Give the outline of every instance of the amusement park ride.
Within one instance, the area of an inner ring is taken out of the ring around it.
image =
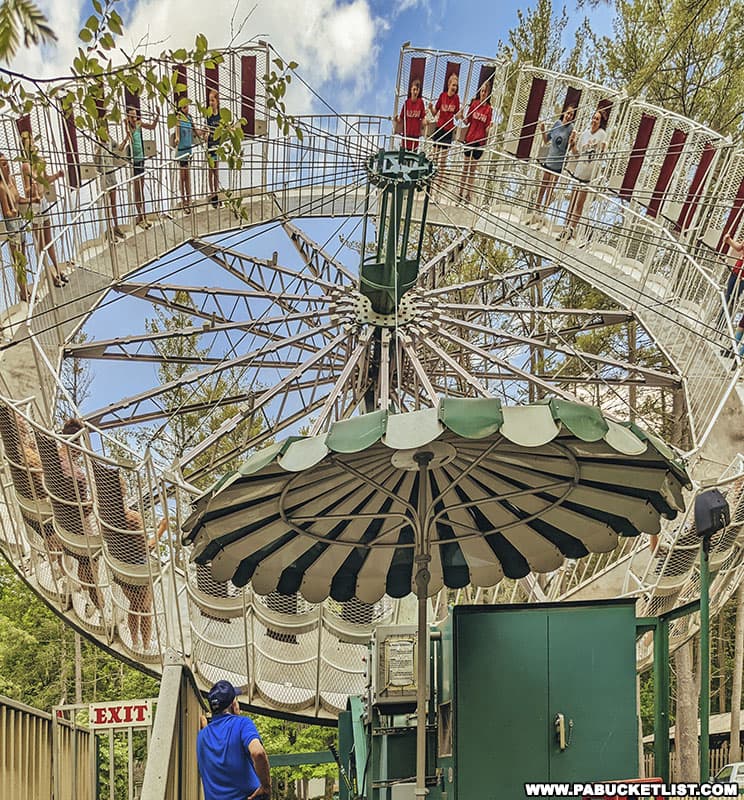
[[[590,715],[535,706],[523,734],[544,739],[542,774],[581,778],[569,759],[593,760],[592,780],[638,774],[634,672],[654,658],[650,638],[635,638],[635,618],[657,618],[699,598],[699,542],[691,514],[696,494],[715,484],[727,495],[732,522],[710,545],[711,609],[720,609],[744,577],[740,365],[725,285],[730,267],[724,235],[744,231],[744,152],[708,128],[611,89],[536,67],[464,54],[403,48],[397,83],[398,109],[415,77],[428,100],[457,72],[463,98],[490,81],[495,118],[469,201],[457,198],[463,167],[462,144],[454,143],[437,171],[425,139],[419,152],[405,151],[384,117],[325,115],[298,118],[302,139],[273,130],[261,84],[271,53],[265,45],[225,53],[219,73],[189,66],[181,76],[193,97],[218,88],[221,104],[245,121],[244,166],[220,170],[221,187],[242,206],[209,202],[207,158],[197,151],[192,213],[179,208],[167,130],[155,128],[146,167],[148,226],[138,228],[129,165],[117,165],[120,242],[112,235],[108,191],[100,186],[96,145],[48,107],[0,124],[0,150],[18,164],[21,131],[30,131],[49,170],[64,170],[46,216],[53,236],[32,262],[34,284],[27,301],[19,302],[7,243],[2,247],[0,460],[0,547],[21,577],[73,625],[112,652],[157,675],[173,657],[190,667],[202,691],[220,677],[244,687],[247,706],[293,718],[340,723],[340,750],[356,776],[360,796],[382,800],[421,796],[486,797],[470,759],[489,743],[472,739],[487,718],[464,686],[487,695],[484,670],[495,664],[510,681],[502,640],[535,654],[538,641],[563,641],[563,663],[536,656],[521,688],[553,682],[559,693],[579,641],[593,642],[616,688],[594,687],[625,744],[605,760],[585,749]],[[563,175],[538,227],[531,227],[540,180],[538,123],[575,106],[579,131],[599,107],[608,114],[608,144],[574,238],[560,237],[573,184]],[[107,379],[94,387],[95,404],[71,396],[61,376],[67,364],[90,364]],[[327,465],[340,465],[389,500],[372,511],[356,485],[321,509],[324,493],[347,485]],[[460,459],[498,474],[498,489],[473,472],[469,496],[455,477],[438,496],[441,474]],[[671,649],[695,634],[694,616],[675,617],[668,632]],[[426,543],[406,539],[430,501],[437,516]],[[455,485],[460,503],[482,535],[444,508]],[[359,243],[355,262],[333,250],[339,233]],[[572,470],[546,483],[547,465],[559,451]],[[53,249],[70,282],[58,289],[48,266]],[[597,351],[587,344],[596,331],[625,345]],[[82,418],[83,431],[69,437],[57,432],[66,416]],[[397,514],[409,520],[381,533],[369,521]],[[417,618],[419,631],[432,631],[428,658],[418,658]],[[380,453],[405,475],[389,488]],[[517,714],[496,691],[488,714]],[[572,304],[586,285],[594,290],[591,308]],[[502,269],[497,243],[521,255]],[[414,693],[383,696],[383,678]],[[660,441],[673,414],[675,451]],[[544,481],[531,484],[521,449]],[[335,230],[320,244],[305,229]],[[491,439],[506,443],[506,454],[493,456]],[[526,780],[516,766],[504,786]],[[229,529],[236,502],[245,516]],[[605,623],[617,634],[596,638]],[[368,519],[356,540],[353,524]]]

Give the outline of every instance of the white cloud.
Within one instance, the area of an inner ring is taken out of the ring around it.
[[[131,0],[119,10],[124,17],[125,29],[122,45],[129,53],[139,44],[141,52],[155,56],[162,50],[193,46],[196,33],[205,33],[211,46],[220,47],[230,43],[232,19],[236,29],[250,11],[249,17],[235,44],[242,44],[256,35],[269,41],[285,59],[298,61],[301,75],[322,95],[332,84],[335,90],[355,94],[374,64],[377,38],[384,29],[382,22],[374,17],[368,0],[256,0],[235,0]],[[59,38],[58,46],[43,53],[36,49],[20,53],[13,66],[26,74],[40,76],[67,74],[78,45],[77,37],[84,0],[38,0]],[[301,113],[308,110],[311,102],[308,94],[297,87],[290,98],[291,109]],[[339,82],[347,85],[342,89],[336,88]],[[407,5],[418,0],[403,0]],[[327,99],[335,106],[333,96]]]
[[[56,46],[40,48],[21,48],[11,66],[15,70],[34,77],[51,77],[70,74],[69,68],[73,58],[77,51],[78,42],[79,22],[84,0],[37,0],[37,5],[44,11],[58,39]]]

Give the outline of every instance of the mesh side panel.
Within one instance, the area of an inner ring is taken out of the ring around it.
[[[739,524],[744,522],[744,478],[740,478],[729,487],[726,498],[729,503],[731,521],[732,525]]]
[[[735,239],[740,240],[744,234],[744,215],[739,215],[731,232],[726,228],[730,215],[744,178],[744,150],[739,150],[727,159],[725,168],[718,177],[715,184],[708,189],[714,200],[708,211],[705,233],[707,243],[713,247],[717,246],[719,238],[726,232],[730,232]]]
[[[328,599],[325,604],[325,612],[337,617],[347,623],[362,626],[375,625],[388,618],[392,612],[393,600],[387,596],[373,604],[364,603],[355,597],[350,600],[341,603]]]
[[[263,698],[281,708],[296,709],[308,706],[314,702],[316,691],[316,680],[317,632],[300,633],[290,637],[278,638],[272,630],[254,620],[254,679],[257,690]]]
[[[678,593],[673,594],[661,595],[655,595],[648,600],[644,607],[643,616],[657,616],[666,612],[675,607]]]
[[[70,587],[73,610],[79,621],[90,632],[108,635],[115,621],[110,588],[107,584],[104,565],[100,557],[91,558],[79,555],[71,555],[64,558],[63,562],[67,582]]]
[[[356,645],[336,640],[324,642],[320,671],[320,680],[321,702],[327,710],[336,713],[345,709],[348,697],[364,693],[366,680],[365,675],[367,652],[367,647],[363,645]]]
[[[72,445],[60,443],[59,447],[56,439],[36,428],[34,432],[44,472],[44,486],[51,501],[56,528],[66,546],[85,552],[92,544],[99,544],[99,535],[93,515],[93,507],[88,488],[89,484],[81,451]]]
[[[676,220],[682,205],[686,199],[698,165],[701,161],[705,145],[712,145],[717,154],[725,145],[725,141],[711,131],[692,121],[639,101],[631,101],[622,121],[612,138],[609,174],[614,181],[621,181],[628,166],[633,145],[644,117],[655,119],[642,167],[638,175],[632,197],[642,205],[647,205],[656,186],[675,131],[685,137],[670,181],[662,196],[659,215],[669,214]],[[697,192],[703,192],[710,184],[716,171],[714,162]]]
[[[102,535],[106,562],[115,578],[132,585],[145,584],[150,585],[159,573],[160,562],[155,556],[158,543],[152,524],[148,526],[139,508],[145,508],[140,490],[133,496],[127,496],[127,485],[136,485],[135,475],[118,467],[109,466],[94,458],[90,458],[94,481],[96,515]],[[129,474],[129,481],[124,477]]]
[[[246,684],[250,681],[246,663],[246,651],[244,646],[228,648],[215,646],[204,640],[194,639],[192,658],[195,671],[205,679],[210,685],[221,679],[226,679],[237,686]]]
[[[299,594],[285,595],[274,592],[266,596],[262,596],[256,595],[255,600],[258,604],[263,605],[273,611],[283,614],[291,615],[308,613],[315,609],[316,605],[309,603]]]

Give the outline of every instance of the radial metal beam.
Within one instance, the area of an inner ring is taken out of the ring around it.
[[[374,330],[370,326],[362,339],[361,338],[327,397],[321,410],[310,430],[310,435],[315,436],[323,430],[325,426],[331,422],[330,416],[334,406],[353,376],[354,371],[358,369],[363,357],[367,350]]]
[[[515,375],[528,382],[538,386],[551,393],[557,394],[571,401],[575,401],[575,397],[559,388],[550,385],[531,374],[496,356],[492,353],[444,329],[439,329],[439,335],[454,344],[488,362],[497,364],[503,369],[514,371]]]
[[[445,248],[420,268],[419,273],[419,285],[426,286],[429,290],[438,287],[446,276],[448,271],[457,264],[466,246],[474,236],[472,231],[468,230],[462,233]]]
[[[463,385],[468,385],[475,390],[476,394],[482,397],[492,397],[492,393],[488,388],[472,375],[472,373],[467,369],[449,353],[433,341],[434,336],[427,336],[426,332],[435,333],[435,330],[429,326],[424,334],[418,338],[419,345],[425,347],[437,356],[442,361],[450,367],[453,372],[463,383]]]
[[[253,359],[277,352],[294,345],[318,334],[315,328],[277,342],[272,342],[242,355],[204,369],[189,373],[159,386],[124,398],[116,402],[87,414],[85,419],[95,426],[100,427],[104,418],[127,409],[133,409],[133,413],[137,413],[137,409],[142,403],[184,386],[198,383],[227,370],[249,365]],[[327,345],[308,360],[308,365],[316,362],[318,353],[325,354],[334,350]],[[347,334],[343,333],[336,336],[332,341],[337,343],[343,340]]]
[[[261,394],[257,395],[252,406],[253,411],[260,408],[286,389],[305,372],[339,348],[349,335],[347,332],[343,331],[336,336],[299,367],[291,372],[281,380]],[[244,418],[244,414],[240,413],[234,415],[222,423],[219,428],[180,456],[176,462],[176,466],[180,468],[192,461],[211,447],[222,438],[231,433]],[[328,380],[336,380],[332,378]]]
[[[70,344],[64,347],[63,358],[107,359],[141,361],[151,361],[161,363],[201,364],[218,363],[222,358],[205,358],[182,356],[175,356],[164,354],[155,347],[156,343],[170,341],[174,339],[203,336],[233,331],[249,332],[273,341],[285,338],[263,330],[266,326],[296,322],[319,321],[321,317],[331,316],[329,310],[300,313],[246,322],[224,322],[157,331],[110,339],[104,339]],[[149,345],[152,350],[142,352]]]
[[[358,276],[349,270],[346,266],[329,254],[303,231],[288,220],[284,220],[281,224],[285,232],[303,260],[313,274],[319,278],[325,274],[327,280],[333,285],[347,283],[355,287],[358,281]]]
[[[184,479],[191,483],[197,484],[235,458],[246,454],[257,449],[269,441],[276,438],[278,431],[287,430],[306,419],[324,404],[324,398],[319,398],[306,406],[277,420],[266,419],[260,431],[244,440],[229,447],[213,448],[210,453],[213,457],[206,463],[201,463],[201,459],[198,467],[190,471],[186,463],[182,467]]]
[[[120,428],[123,424],[135,426],[163,419],[174,418],[179,415],[197,413],[228,405],[232,405],[251,401],[254,394],[251,390],[240,393],[211,398],[201,401],[183,404],[177,407],[168,407],[147,413],[142,413],[128,417],[124,423],[118,420],[102,421],[96,426],[102,430]]]
[[[635,314],[631,312],[595,309],[573,309],[551,308],[540,306],[526,306],[500,305],[491,306],[470,304],[439,302],[437,308],[440,310],[466,313],[468,319],[496,315],[523,316],[534,315],[543,320],[550,317],[574,317],[583,321],[574,325],[558,328],[552,328],[544,333],[534,332],[530,335],[535,339],[543,339],[552,335],[565,336],[572,336],[589,331],[637,321]]]
[[[432,384],[424,366],[418,356],[411,337],[405,334],[399,334],[399,338],[403,351],[418,382],[421,386],[433,406],[436,406],[439,396]]]
[[[682,382],[682,378],[677,375],[670,375],[661,371],[636,365],[569,347],[551,343],[547,345],[545,341],[508,332],[501,329],[493,329],[489,327],[447,316],[441,316],[439,322],[448,325],[478,333],[482,336],[491,337],[497,341],[502,339],[506,342],[523,347],[538,347],[560,353],[565,356],[622,370],[626,372],[645,376],[654,381],[653,385],[673,387],[678,387]],[[504,346],[502,343],[495,346]]]
[[[276,304],[290,315],[296,312],[296,306],[291,302],[282,299],[283,295],[298,283],[307,290],[310,286],[316,286],[325,293],[334,291],[336,285],[315,275],[309,276],[278,264],[278,255],[275,251],[271,260],[254,259],[230,248],[215,245],[200,239],[192,239],[190,244],[220,266],[227,272],[255,290],[262,291],[269,297],[276,297]]]
[[[667,384],[661,385],[644,379],[627,377],[605,377],[594,375],[578,375],[550,373],[528,373],[541,381],[562,384],[579,384],[617,386],[617,387],[630,386],[645,388],[663,388]],[[502,381],[523,380],[513,371],[491,371],[485,372],[478,369],[469,370],[473,376],[482,380],[498,380]],[[439,379],[443,377],[442,371],[430,370],[429,374],[432,379]]]
[[[288,301],[299,301],[309,305],[329,302],[330,298],[326,295],[309,295],[298,292],[283,292],[279,294],[274,294],[258,290],[235,289],[222,287],[202,287],[163,283],[157,284],[128,282],[118,284],[112,287],[115,291],[144,299],[155,304],[166,305],[172,309],[198,315],[199,307],[195,309],[191,306],[179,303],[169,296],[183,293],[188,294],[190,298],[201,295],[213,299],[220,297],[229,298],[234,302],[252,299],[265,299],[269,297],[273,302]],[[202,310],[201,314],[211,319],[211,314]]]
[[[449,293],[480,290],[484,293],[484,301],[488,303],[500,304],[523,292],[530,287],[563,270],[559,265],[548,265],[536,269],[532,268],[516,270],[500,275],[490,277],[486,279],[478,279],[445,286],[430,290],[425,293],[426,298],[441,297]],[[485,296],[486,289],[490,289],[494,292]]]

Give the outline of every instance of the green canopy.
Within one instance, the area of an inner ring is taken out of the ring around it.
[[[664,443],[636,427],[609,419],[597,408],[561,400],[519,407],[502,406],[497,399],[443,398],[438,407],[399,415],[380,411],[337,422],[320,436],[292,438],[257,452],[200,498],[184,529],[197,563],[210,563],[215,579],[251,584],[258,593],[300,591],[309,601],[318,602],[328,596],[373,602],[385,593],[398,597],[412,592],[417,528],[422,525],[431,557],[429,594],[445,586],[493,585],[505,576],[513,578],[557,569],[564,559],[613,550],[619,537],[659,532],[659,517],[673,518],[684,506],[682,487],[689,483],[684,467]],[[426,469],[429,500],[424,520],[418,519],[421,452],[431,454]]]

